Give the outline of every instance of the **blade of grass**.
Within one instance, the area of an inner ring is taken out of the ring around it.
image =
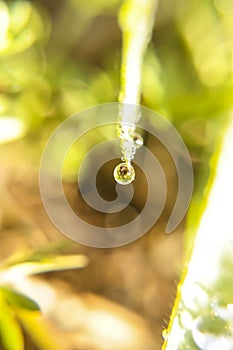
[[[233,115],[227,129],[223,136],[221,144],[216,151],[212,161],[212,172],[206,192],[206,198],[201,216],[198,220],[199,224],[197,228],[193,249],[190,255],[186,270],[180,282],[175,303],[168,328],[165,333],[165,341],[163,346],[163,350],[185,349],[221,349],[228,349],[232,348],[233,340],[233,328],[232,330],[233,318],[232,308],[233,302],[232,294],[233,254],[233,232],[232,209],[231,203],[233,196],[233,169],[232,165],[233,153]],[[223,331],[219,332],[219,323],[224,324]]]
[[[119,13],[119,23],[122,30],[122,53],[121,76],[121,88],[119,96],[119,102],[134,104],[140,104],[141,88],[141,79],[142,65],[144,54],[151,37],[155,17],[156,7],[159,0],[147,0],[143,1],[139,0],[125,0]]]

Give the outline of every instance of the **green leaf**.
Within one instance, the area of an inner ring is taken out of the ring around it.
[[[20,326],[13,312],[9,306],[8,306],[3,297],[4,296],[0,294],[0,335],[1,343],[4,349],[5,350],[23,350],[24,348],[24,340],[22,331]]]
[[[29,310],[33,311],[40,310],[38,304],[31,299],[24,295],[15,291],[11,290],[7,288],[1,287],[0,289],[5,300],[11,305],[23,308]]]

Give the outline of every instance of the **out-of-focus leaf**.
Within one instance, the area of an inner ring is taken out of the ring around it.
[[[5,350],[23,350],[24,348],[24,340],[23,336],[22,331],[18,322],[16,319],[14,314],[10,307],[7,305],[5,301],[2,293],[0,293],[0,337],[2,345],[3,346]]]
[[[17,310],[17,314],[24,328],[33,341],[39,349],[44,350],[65,350],[69,348],[64,343],[60,338],[53,328],[49,327],[49,325],[41,315],[38,311],[31,312],[27,310]],[[20,350],[19,348],[14,350]]]
[[[25,262],[14,265],[8,268],[1,272],[1,281],[8,281],[16,275],[17,277],[22,276],[20,277],[48,272],[61,270],[72,269],[82,268],[86,266],[88,262],[88,258],[84,255],[59,255],[55,256],[49,257],[40,260],[36,262]]]
[[[37,271],[34,273],[40,273],[40,269],[42,272],[67,269],[71,269],[82,268],[86,266],[88,262],[88,258],[84,255],[79,254],[81,255],[59,255],[51,257],[49,257],[41,261],[41,263],[42,267],[40,268],[40,264],[37,268]]]
[[[24,51],[30,47],[36,42],[48,36],[49,22],[45,12],[43,12],[43,19],[42,14],[34,5],[27,1],[15,1],[9,2],[7,5],[1,0],[0,5],[2,11],[0,17],[3,23],[3,30],[1,34],[1,38],[3,43],[0,47],[0,55],[13,55],[18,53]],[[2,14],[2,13],[4,13],[4,18]]]
[[[18,306],[26,309],[36,311],[34,310],[39,310],[39,308],[38,304],[31,299],[24,295],[20,293],[14,291],[7,288],[1,287],[0,289],[4,297],[8,303],[14,306]]]
[[[204,85],[209,87],[220,86],[230,80],[232,75],[231,66],[232,36],[232,30],[230,36],[228,36],[227,30],[224,30],[224,17],[217,12],[211,1],[200,1],[190,1],[178,3],[178,26],[186,44],[190,51],[194,65],[197,71],[200,82]]]
[[[42,260],[48,257],[49,256],[53,256],[57,254],[62,251],[65,255],[65,248],[69,248],[72,244],[72,241],[64,240],[63,240],[53,244],[43,247],[34,251],[24,252],[17,251],[4,261],[3,266],[4,270],[5,269],[12,267],[12,266],[21,264],[27,262],[37,262]]]

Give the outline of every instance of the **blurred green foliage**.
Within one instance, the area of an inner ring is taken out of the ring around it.
[[[1,29],[0,66],[1,116],[8,115],[22,119],[27,131],[39,124],[46,123],[48,118],[65,118],[81,109],[94,104],[116,100],[119,88],[120,46],[121,42],[116,16],[120,1],[87,1],[74,0],[64,2],[46,1],[20,1],[0,2]],[[221,6],[217,6],[212,0],[186,2],[178,0],[171,6],[168,1],[162,2],[157,14],[154,38],[146,57],[143,69],[143,103],[168,115],[180,128],[188,142],[195,146],[204,146],[211,141],[214,131],[210,130],[209,119],[221,116],[232,104],[231,29],[230,16],[221,12]],[[106,35],[105,30],[109,30],[110,39]],[[189,133],[190,128],[195,132]]]
[[[25,329],[39,349],[46,350],[51,350],[60,349],[60,347],[50,334],[46,325],[41,322],[40,315],[40,309],[37,303],[27,296],[16,291],[17,285],[17,281],[22,279],[24,284],[28,276],[46,272],[82,268],[88,263],[87,257],[83,255],[54,255],[54,249],[59,250],[57,246],[52,246],[40,251],[35,251],[30,255],[22,255],[19,259],[19,256],[14,258],[10,257],[5,262],[0,265],[0,346],[2,345],[5,350],[20,350],[25,348],[23,329]]]
[[[41,139],[41,135],[48,134],[63,119],[84,108],[100,103],[116,101],[119,92],[121,53],[121,36],[117,21],[117,12],[121,2],[116,0],[108,1],[90,1],[72,0],[63,2],[57,1],[18,1],[0,1],[1,34],[0,41],[0,101],[1,129],[5,128],[5,135],[0,138],[2,143],[30,135],[35,132],[36,138]],[[160,112],[172,121],[178,129],[190,149],[195,165],[204,164],[212,152],[216,134],[224,123],[227,114],[232,105],[232,18],[226,2],[209,0],[189,1],[177,0],[171,4],[166,0],[159,5],[153,38],[145,58],[143,68],[142,100],[143,104]]]

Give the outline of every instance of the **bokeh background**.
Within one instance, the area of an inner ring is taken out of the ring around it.
[[[164,233],[167,219],[176,196],[176,173],[170,164],[168,156],[156,145],[160,159],[167,173],[171,191],[162,215],[154,228],[142,238],[130,245],[114,249],[97,249],[85,247],[66,239],[51,223],[42,205],[39,190],[38,178],[40,159],[45,144],[53,130],[70,115],[100,103],[117,101],[120,87],[121,43],[122,39],[117,17],[122,0],[42,0],[0,1],[0,265],[0,348],[8,350],[32,349],[51,350],[97,350],[160,349],[163,341],[161,332],[168,322],[185,256],[192,245],[192,235],[205,195],[204,188],[210,172],[210,159],[225,127],[233,99],[232,62],[233,3],[229,0],[164,0],[159,3],[152,40],[146,53],[142,71],[142,104],[159,112],[175,126],[185,141],[192,159],[195,178],[194,194],[192,203],[193,227],[184,241],[185,219],[175,231],[169,236]],[[99,217],[81,204],[75,190],[74,173],[76,153],[69,158],[64,173],[64,186],[67,196],[88,217],[93,216],[98,223]],[[4,286],[28,296],[39,304],[43,315],[20,302],[11,302]],[[37,263],[37,275],[29,278],[26,272],[26,262],[35,270],[33,263]]]

